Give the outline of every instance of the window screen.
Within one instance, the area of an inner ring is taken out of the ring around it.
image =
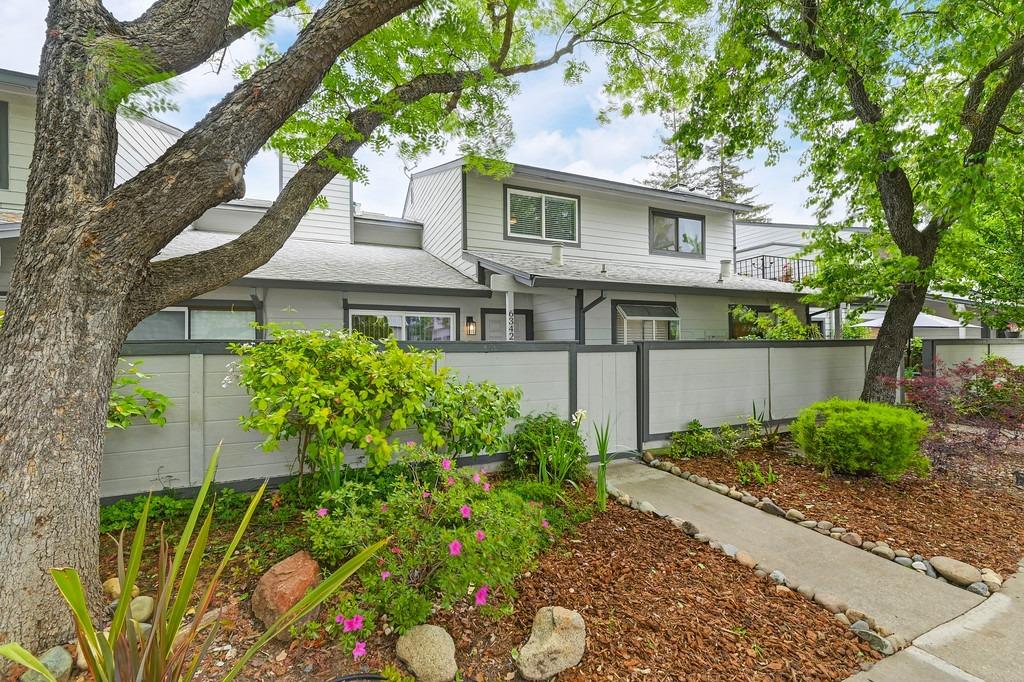
[[[256,310],[218,310],[190,309],[190,338],[202,340],[254,340],[256,336],[256,329],[252,326],[256,319]]]
[[[169,340],[186,340],[188,336],[188,311],[184,308],[162,310],[143,319],[128,335],[127,341]]]

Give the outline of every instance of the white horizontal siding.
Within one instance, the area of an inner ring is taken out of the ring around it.
[[[722,259],[732,260],[733,239],[731,213],[724,211],[713,211],[703,207],[683,206],[669,201],[639,199],[591,191],[579,191],[566,184],[544,183],[512,177],[505,179],[507,184],[537,189],[579,195],[581,248],[565,247],[565,258],[584,258],[604,262],[626,263],[694,268],[718,271]],[[535,256],[550,255],[550,245],[504,239],[504,191],[502,182],[470,172],[467,176],[467,222],[469,251],[477,249]],[[651,254],[649,250],[649,212],[653,208],[705,215],[706,253],[705,258],[686,258]]]
[[[8,130],[9,136],[8,151],[9,185],[7,189],[0,189],[0,209],[20,209],[24,207],[27,184],[34,142],[35,97],[10,93],[0,91],[0,100],[8,103]]]
[[[475,265],[462,258],[462,168],[457,167],[443,171],[413,178],[410,182],[404,210],[403,217],[421,222],[423,226],[423,249],[469,276],[475,278]]]
[[[292,238],[348,243],[352,242],[352,184],[350,180],[338,174],[328,184],[320,194],[327,200],[327,208],[313,208],[304,215],[293,233]],[[299,169],[300,165],[282,158],[280,167],[282,188]]]
[[[575,340],[575,292],[567,290],[553,290],[543,289],[541,293],[533,296],[534,325],[535,339],[541,341],[570,341]]]

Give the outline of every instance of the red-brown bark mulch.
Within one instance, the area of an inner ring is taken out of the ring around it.
[[[587,626],[587,650],[581,665],[558,676],[561,681],[629,680],[842,680],[857,670],[861,662],[878,656],[824,610],[793,593],[784,593],[725,556],[689,538],[665,521],[614,505],[608,511],[581,525],[574,536],[564,538],[541,557],[537,568],[518,582],[514,612],[497,620],[469,606],[437,614],[432,622],[446,628],[455,640],[460,668],[466,680],[510,680],[514,678],[513,653],[526,642],[536,610],[554,604],[581,611]],[[331,680],[337,675],[394,664],[395,637],[377,633],[366,640],[370,654],[357,665],[330,644],[318,649],[295,643],[290,651],[274,645],[246,673],[247,680]],[[230,640],[240,647],[256,630],[244,605]],[[206,666],[207,679],[215,679],[221,652],[215,652]]]
[[[746,449],[734,458],[706,458],[677,461],[682,470],[746,490],[759,497],[767,496],[784,508],[798,508],[810,519],[825,520],[861,535],[864,540],[884,541],[894,548],[926,556],[945,555],[1007,575],[1017,570],[1018,560],[1024,557],[1024,496],[1006,473],[1015,468],[1024,470],[1024,456],[1019,452],[1008,452],[998,457],[964,454],[922,480],[911,474],[894,483],[871,477],[825,476],[790,453]],[[764,471],[769,466],[782,477],[773,485],[739,484],[735,459],[756,461]]]

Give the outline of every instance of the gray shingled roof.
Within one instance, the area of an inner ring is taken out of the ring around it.
[[[648,288],[654,287],[679,290],[704,289],[727,291],[760,292],[798,295],[805,292],[798,292],[792,284],[764,279],[733,275],[720,282],[716,271],[683,267],[645,266],[588,260],[565,257],[563,265],[552,265],[547,257],[534,257],[487,251],[473,251],[466,254],[493,270],[532,279],[535,286],[571,286],[575,283],[592,288],[624,289],[633,286]]]
[[[341,290],[346,284],[362,287],[414,287],[436,290],[451,290],[471,295],[476,292],[489,292],[488,288],[465,276],[442,261],[419,249],[357,244],[343,244],[310,240],[290,239],[266,264],[251,272],[245,279],[314,283],[322,285],[336,285]],[[158,259],[180,256],[212,248],[229,241],[238,235],[189,229],[179,235],[159,254]]]

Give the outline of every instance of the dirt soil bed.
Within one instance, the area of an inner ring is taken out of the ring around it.
[[[837,476],[829,478],[799,461],[792,453],[749,450],[737,454],[736,459],[757,461],[764,471],[770,465],[781,478],[773,485],[739,484],[734,459],[708,458],[678,461],[679,466],[686,471],[746,490],[757,496],[769,496],[782,507],[800,509],[808,518],[827,521],[858,533],[866,540],[884,541],[894,548],[926,556],[943,555],[954,557],[980,567],[989,567],[1005,576],[1017,570],[1018,560],[1024,557],[1024,492],[1013,486],[1010,470],[1024,468],[1024,455],[1013,450],[997,457],[965,456],[949,462],[924,480],[909,475],[893,484],[876,478]]]
[[[511,655],[527,640],[535,610],[547,605],[560,605],[581,611],[588,627],[588,649],[581,666],[558,677],[563,680],[842,680],[858,669],[860,663],[877,656],[824,610],[792,593],[778,593],[774,585],[756,578],[750,570],[682,534],[667,522],[617,506],[581,526],[577,535],[563,539],[542,557],[536,569],[519,581],[514,611],[495,620],[470,607],[436,615],[433,622],[446,628],[455,639],[460,669],[465,680],[513,680],[515,670]],[[395,637],[377,634],[367,639],[368,656],[358,666],[327,642],[320,646],[296,643],[286,648],[276,644],[257,657],[244,676],[248,680],[333,680],[335,676],[394,664]],[[246,606],[234,595],[226,596],[233,603],[231,631],[220,637],[207,663],[203,679],[213,680],[258,632]],[[236,653],[223,649],[229,638]]]

